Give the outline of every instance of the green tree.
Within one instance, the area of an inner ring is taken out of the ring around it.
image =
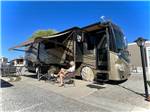
[[[34,39],[40,37],[46,36],[50,36],[56,33],[57,33],[57,31],[49,29],[47,30],[38,30],[34,32],[30,38],[30,39]]]

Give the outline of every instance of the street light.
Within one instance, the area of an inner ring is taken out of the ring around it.
[[[141,37],[140,37],[136,40],[135,41],[140,48],[141,55],[141,59],[143,71],[144,87],[145,89],[145,96],[147,101],[150,101],[150,97],[148,91],[147,80],[146,76],[145,63],[145,54],[144,50],[145,44],[146,39],[145,39]]]

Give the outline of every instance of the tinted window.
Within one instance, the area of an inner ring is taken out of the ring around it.
[[[115,27],[114,26],[114,31],[116,43],[116,48],[118,53],[120,50],[123,50],[127,48],[126,39],[124,35],[119,28]]]
[[[125,37],[121,30],[118,28],[120,27],[118,27],[114,25],[113,24],[113,28],[115,36],[115,40],[116,46],[115,44],[116,48],[116,52],[119,53],[121,53],[121,57],[122,57],[127,61],[129,61],[128,56],[127,46],[127,42]]]

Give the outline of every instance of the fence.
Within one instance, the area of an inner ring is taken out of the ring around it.
[[[19,67],[6,65],[4,66],[2,66],[1,69],[1,76],[15,76],[22,75],[22,70],[21,72],[22,67]]]

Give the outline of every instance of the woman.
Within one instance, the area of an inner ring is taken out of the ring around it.
[[[75,65],[74,61],[72,61],[68,64],[70,64],[70,67],[67,69],[61,68],[60,73],[59,71],[58,75],[60,78],[60,86],[58,87],[60,87],[64,86],[64,82],[63,82],[65,77],[69,75],[75,74],[74,73],[75,69]]]

